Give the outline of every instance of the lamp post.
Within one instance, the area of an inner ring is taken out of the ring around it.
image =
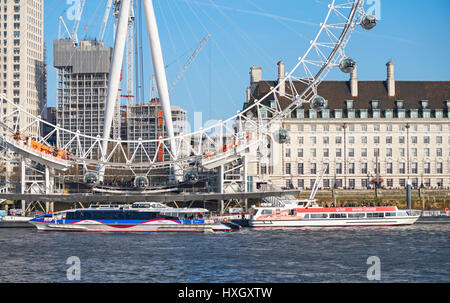
[[[344,189],[348,188],[347,187],[347,161],[346,144],[346,128],[347,126],[344,122],[343,126],[344,136],[343,140],[344,138]]]
[[[407,147],[407,180],[411,179],[410,178],[410,161],[409,144],[409,133],[410,125],[407,123],[405,127],[406,129],[407,135],[406,139]]]

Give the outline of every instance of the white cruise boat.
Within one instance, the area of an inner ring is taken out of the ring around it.
[[[264,204],[260,207],[254,207],[255,213],[248,222],[250,227],[332,227],[355,226],[383,226],[410,225],[416,222],[420,215],[419,211],[400,210],[395,206],[367,207],[321,207],[317,205],[315,200],[280,200],[276,205],[270,203]]]
[[[274,197],[267,203],[263,203],[260,207],[253,207],[254,213],[247,222],[250,227],[333,227],[356,226],[385,226],[408,225],[414,224],[420,216],[420,211],[416,210],[400,210],[395,206],[352,207],[320,207],[314,198],[321,180],[326,169],[325,167],[322,175],[317,177],[315,182],[309,199],[303,200],[280,200]]]

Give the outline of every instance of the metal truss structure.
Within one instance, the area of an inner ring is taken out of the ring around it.
[[[220,168],[222,176],[228,170],[233,172],[233,163],[243,166],[242,160],[252,147],[260,145],[267,136],[274,136],[272,129],[279,126],[282,119],[291,115],[293,111],[304,104],[310,104],[313,109],[321,110],[323,100],[317,93],[318,86],[325,78],[331,69],[338,67],[344,72],[350,72],[356,63],[345,55],[345,49],[354,30],[359,26],[370,30],[377,22],[373,16],[364,13],[364,0],[330,0],[327,13],[315,38],[310,41],[310,45],[305,54],[299,58],[297,63],[269,93],[233,116],[216,124],[194,132],[174,136],[169,132],[167,137],[161,136],[155,140],[147,140],[127,141],[120,138],[112,139],[107,136],[90,137],[78,132],[71,131],[45,121],[42,116],[35,116],[0,94],[0,129],[3,129],[3,140],[10,149],[26,158],[56,170],[66,170],[76,164],[85,167],[85,171],[110,169],[127,171],[136,176],[150,175],[152,171],[163,168],[170,168],[175,175],[174,181],[183,179],[183,172],[188,168],[189,164],[196,163],[208,169]],[[123,12],[123,23],[119,19],[117,33],[123,37],[115,42],[125,46],[128,12]],[[40,150],[30,145],[30,141],[50,147],[50,150]],[[154,153],[149,154],[145,146],[152,143],[157,146]],[[299,81],[305,85],[303,91],[297,91],[293,83]],[[109,84],[114,91],[109,98],[114,101],[119,86]],[[93,144],[85,148],[81,143],[83,138],[90,139]],[[144,160],[136,161],[135,156],[138,151],[145,155]],[[275,106],[267,106],[267,100],[275,95]],[[161,161],[158,152],[170,155],[169,159]],[[282,107],[279,98],[291,100],[289,104]],[[126,147],[132,143],[136,146],[133,153],[129,152]],[[151,9],[152,1],[144,0],[147,9]],[[63,136],[70,136],[71,140],[63,144]],[[117,54],[117,65],[121,66],[121,55]],[[45,135],[41,132],[45,127],[52,130]],[[38,133],[31,133],[30,129],[37,127]],[[164,118],[166,125],[171,123],[170,119]],[[267,116],[260,115],[260,111],[266,111]],[[69,153],[57,156],[62,150]],[[244,176],[238,183],[246,182]],[[124,9],[130,10],[126,4]]]

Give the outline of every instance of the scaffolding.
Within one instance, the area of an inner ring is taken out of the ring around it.
[[[74,47],[70,39],[62,39],[54,41],[54,65],[57,70],[57,123],[63,128],[75,132],[79,131],[82,134],[94,137],[103,133],[105,102],[106,98],[110,64],[111,51],[111,47],[105,47],[102,42],[94,41],[81,41],[77,47]],[[92,139],[80,137],[81,143],[86,150],[94,143]],[[70,141],[71,137],[70,133],[65,133],[62,137],[62,145],[66,144]],[[120,119],[116,119],[114,129],[120,129]],[[119,132],[112,132],[115,137],[121,136]],[[120,109],[117,105],[116,111],[118,117],[120,114]],[[77,153],[76,149],[70,152]]]

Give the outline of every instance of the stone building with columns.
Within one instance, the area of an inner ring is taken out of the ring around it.
[[[296,109],[290,117],[281,121],[281,127],[289,131],[289,141],[283,144],[272,141],[268,143],[272,152],[267,156],[263,156],[257,151],[248,157],[248,173],[254,187],[268,183],[278,188],[311,188],[317,175],[323,170],[324,166],[328,166],[320,188],[339,188],[360,189],[372,187],[379,176],[383,188],[403,188],[409,179],[414,187],[450,188],[450,81],[395,81],[394,62],[390,61],[387,65],[387,76],[385,81],[358,81],[356,68],[348,81],[324,81],[319,85],[318,94],[326,99],[327,107],[319,113],[306,104]],[[274,81],[262,81],[262,68],[252,67],[250,73],[250,85],[247,89],[247,101],[243,107],[251,105],[253,100],[260,99],[277,85],[284,73],[284,62],[278,62],[278,79]],[[280,94],[276,96],[282,107],[292,101],[282,95],[290,88],[286,86],[279,89]],[[275,95],[264,101],[268,107],[275,99]],[[302,90],[302,83],[294,83],[298,92]]]

